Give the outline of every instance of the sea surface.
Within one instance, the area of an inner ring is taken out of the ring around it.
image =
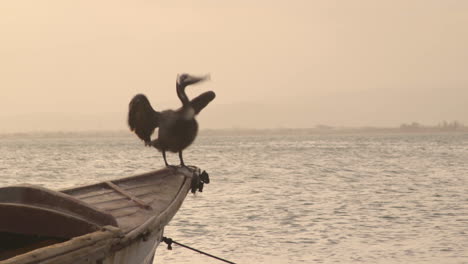
[[[211,183],[206,185],[203,193],[189,194],[180,210],[165,230],[165,235],[185,244],[237,263],[468,263],[468,134],[371,134],[318,134],[303,132],[277,132],[267,131],[254,133],[224,132],[203,132],[184,154],[186,163],[198,166],[210,173]],[[164,164],[161,155],[156,150],[144,147],[142,142],[129,133],[23,134],[0,136],[0,186],[24,183],[30,183],[56,189],[86,184],[145,172],[161,168]],[[170,252],[161,244],[157,251],[155,263],[223,263],[177,246]],[[169,162],[178,164],[177,154],[168,154]]]

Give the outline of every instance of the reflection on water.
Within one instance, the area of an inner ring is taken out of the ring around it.
[[[188,196],[181,209],[166,229],[166,236],[200,249],[238,263],[468,263],[468,135],[438,135],[218,135],[200,136],[194,145],[184,153],[186,163],[196,165],[210,172],[212,183],[206,186],[203,193]],[[0,139],[0,186],[30,182],[57,189],[141,173],[162,167],[164,161],[154,149],[146,148],[133,135],[103,135],[42,136],[8,137]],[[159,263],[219,263],[206,257],[176,246],[171,252],[160,246],[155,261]],[[169,154],[169,162],[178,163],[177,155]]]

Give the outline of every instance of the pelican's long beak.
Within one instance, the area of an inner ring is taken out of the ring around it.
[[[210,76],[208,73],[207,75],[201,76],[194,76],[190,75],[184,80],[184,84],[186,85],[190,85],[203,81],[210,80]]]

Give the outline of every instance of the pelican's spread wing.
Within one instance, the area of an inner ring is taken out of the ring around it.
[[[195,115],[196,115],[210,103],[215,97],[216,96],[214,92],[213,91],[210,91],[203,93],[200,95],[191,100],[190,103],[192,107],[195,111]]]
[[[135,132],[140,139],[144,140],[146,144],[150,144],[151,140],[151,136],[154,131],[159,125],[159,113],[153,109],[149,101],[146,96],[142,94],[137,94],[130,102],[129,107],[128,120],[128,124],[131,130]]]

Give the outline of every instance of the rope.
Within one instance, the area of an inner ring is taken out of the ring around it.
[[[165,237],[164,236],[162,241],[166,243],[168,246],[168,250],[172,250],[172,245],[173,243],[186,248],[205,255],[216,259],[224,262],[232,264],[237,264],[235,263],[222,258],[212,255],[194,248],[188,246],[181,243],[175,241],[170,238]]]

